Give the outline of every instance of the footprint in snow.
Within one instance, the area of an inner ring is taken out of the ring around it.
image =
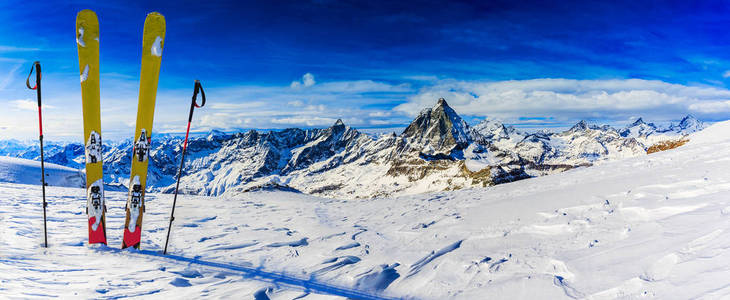
[[[169,283],[172,285],[178,287],[188,287],[193,285],[189,282],[189,280],[182,278],[176,278]]]
[[[337,251],[345,250],[357,247],[359,247],[361,244],[357,242],[354,242],[352,243],[338,247],[334,250]]]
[[[297,241],[285,242],[278,242],[267,245],[269,247],[281,247],[288,246],[295,247],[304,246],[308,246],[308,238],[303,238]]]

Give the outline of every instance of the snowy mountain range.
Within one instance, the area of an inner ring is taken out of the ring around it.
[[[581,121],[567,131],[554,133],[543,131],[528,133],[489,119],[470,127],[442,98],[433,107],[424,109],[401,134],[388,134],[372,137],[346,125],[340,120],[327,129],[290,129],[263,132],[252,130],[244,133],[228,134],[214,130],[206,136],[192,139],[189,143],[186,165],[181,181],[181,190],[185,193],[216,196],[265,189],[283,189],[328,197],[349,198],[365,198],[412,194],[490,185],[559,172],[578,167],[598,164],[606,160],[644,155],[651,146],[660,142],[681,140],[688,134],[704,129],[705,124],[691,116],[664,129],[640,119],[619,130],[607,125],[599,126]],[[182,138],[166,135],[153,137],[148,182],[151,191],[172,192],[181,152]],[[132,142],[113,143],[104,146],[104,178],[108,189],[124,190],[129,177]],[[46,145],[46,161],[73,168],[83,168],[84,150],[82,143]],[[15,141],[1,141],[0,155],[38,160],[38,147]]]

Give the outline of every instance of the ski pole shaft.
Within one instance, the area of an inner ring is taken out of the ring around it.
[[[162,254],[166,254],[169,240],[172,223],[174,220],[174,215],[180,180],[181,175],[183,168],[189,134],[193,114],[195,107],[200,108],[204,106],[206,101],[205,93],[199,80],[195,80],[194,87],[194,92],[192,98],[184,143],[183,145],[180,165],[177,176],[172,208],[170,217],[168,230],[164,249]],[[201,93],[202,102],[199,106],[196,101],[198,93]]]
[[[39,126],[39,128],[40,156],[41,154],[41,168],[42,174],[41,178],[42,186],[43,215],[44,223],[44,245],[47,249],[48,246],[47,235],[46,209],[47,205],[45,194],[45,188],[46,184],[45,181],[44,158],[43,142],[42,121],[41,78],[41,67],[39,61],[35,61],[32,66],[29,74],[26,80],[26,85],[29,89],[36,90],[37,96]],[[35,68],[36,77],[35,86],[31,87],[30,82],[30,78],[33,74]]]

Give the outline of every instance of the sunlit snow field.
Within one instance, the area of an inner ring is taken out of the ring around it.
[[[722,299],[730,296],[730,123],[719,123],[691,137],[692,142],[677,149],[487,188],[365,200],[328,199],[287,192],[255,192],[228,198],[179,196],[168,259],[159,254],[163,247],[173,195],[147,194],[141,251],[120,250],[126,193],[107,192],[109,247],[88,246],[84,189],[48,187],[48,231],[50,248],[43,248],[40,186],[0,182],[0,296],[12,298],[47,298],[51,296],[113,299],[140,296],[153,298],[318,299],[339,298],[299,286],[310,282],[359,291],[378,297],[429,299],[617,299],[651,298],[660,299]],[[302,281],[276,281],[267,274],[282,274]],[[271,272],[258,276],[250,270]]]

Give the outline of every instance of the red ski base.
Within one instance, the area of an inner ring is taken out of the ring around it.
[[[101,243],[105,244],[107,243],[105,234],[104,221],[100,222],[98,227],[96,231],[92,230],[92,226],[96,221],[96,217],[92,217],[88,219],[89,224],[88,229],[89,227],[89,244]]]
[[[125,227],[124,231],[122,248],[133,247],[139,249],[139,245],[141,240],[141,228],[137,227],[134,233],[130,232],[128,228]]]

